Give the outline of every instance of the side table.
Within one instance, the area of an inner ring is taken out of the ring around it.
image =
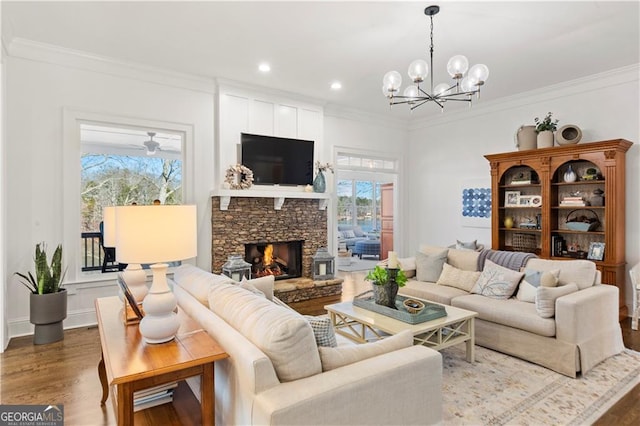
[[[201,397],[202,425],[213,425],[215,420],[214,405],[214,362],[229,356],[212,337],[193,320],[180,310],[178,314],[181,322],[181,326],[175,339],[169,342],[155,345],[145,343],[139,332],[138,325],[125,325],[122,320],[123,304],[118,297],[96,298],[95,305],[102,350],[102,357],[98,366],[98,371],[103,390],[101,404],[105,403],[109,393],[109,386],[116,388],[112,395],[118,425],[133,425],[133,398],[136,391],[188,378],[194,376],[201,375]]]

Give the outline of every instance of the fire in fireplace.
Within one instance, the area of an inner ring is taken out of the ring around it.
[[[303,241],[289,241],[285,242],[267,242],[261,243],[245,244],[245,260],[252,265],[252,277],[260,277],[272,275],[277,279],[300,277],[302,268],[302,247]]]

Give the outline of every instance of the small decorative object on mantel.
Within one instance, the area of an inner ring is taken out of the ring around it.
[[[230,189],[247,189],[251,187],[254,181],[253,172],[248,168],[240,164],[236,164],[229,167],[226,171],[225,179],[225,183],[229,186]]]
[[[558,145],[565,145],[576,144],[580,141],[582,136],[582,132],[580,128],[575,125],[570,124],[560,127],[556,133],[556,138]]]
[[[323,172],[331,171],[329,172],[333,173],[333,166],[329,163],[320,163],[318,160],[315,165],[318,172],[313,182],[313,188],[314,192],[319,193],[324,193],[326,190],[326,180]]]
[[[378,265],[371,271],[370,270],[364,280],[372,281],[372,285],[375,303],[381,305],[386,306],[393,309],[397,309],[395,301],[399,287],[403,287],[407,283],[407,278],[403,270],[398,268],[384,268]],[[391,264],[392,260],[390,256],[389,263]]]
[[[552,120],[552,112],[548,112],[543,121],[536,117],[534,119],[536,126],[535,132],[538,134],[537,139],[537,148],[544,148],[553,147],[554,141],[554,133],[557,129],[558,119]]]

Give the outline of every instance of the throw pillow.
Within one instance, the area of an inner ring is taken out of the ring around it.
[[[429,255],[419,252],[417,252],[415,256],[416,270],[416,278],[418,281],[429,282],[436,282],[442,273],[444,263],[446,262],[448,251],[446,248],[441,251]]]
[[[555,309],[556,299],[565,295],[573,293],[578,291],[578,287],[574,282],[566,285],[558,287],[537,287],[535,303],[538,315],[544,318],[550,318],[555,316]]]
[[[397,334],[375,342],[358,345],[341,346],[333,348],[323,347],[318,347],[322,366],[322,371],[328,371],[363,360],[376,356],[402,349],[413,345],[413,335],[409,330],[405,330]]]
[[[475,250],[477,249],[477,240],[474,240],[470,242],[462,242],[458,240],[456,240],[456,249]]]
[[[361,228],[360,226],[354,226],[353,230],[355,237],[364,237],[366,236],[364,232]]]
[[[247,280],[243,276],[243,282],[245,281],[253,286],[263,294],[268,300],[273,301],[274,289],[275,277],[272,275],[268,275],[266,276]]]
[[[312,327],[316,342],[319,347],[336,347],[337,343],[333,326],[329,317],[318,317],[305,315],[304,316]]]
[[[356,236],[353,230],[345,230],[347,231],[343,231],[343,234],[344,238],[355,238]]]
[[[478,271],[478,259],[480,255],[480,252],[474,250],[458,249],[450,249],[448,253],[447,263],[457,268],[470,271]]]
[[[209,307],[209,292],[212,286],[219,284],[228,284],[234,282],[228,276],[213,274],[190,264],[183,264],[174,270],[174,281],[181,287],[193,296],[202,304]]]
[[[243,279],[240,283],[237,283],[238,286],[248,291],[261,297],[266,297],[265,294],[248,281],[244,276]]]
[[[524,275],[524,273],[509,269],[496,264],[486,259],[484,268],[471,292],[477,294],[496,299],[507,299],[511,297],[515,291],[520,281]]]
[[[344,231],[337,231],[337,237],[338,239],[342,239],[345,238],[344,235]]]
[[[459,269],[444,262],[441,275],[438,279],[436,284],[453,287],[470,292],[480,276],[480,272],[476,271],[470,271]]]
[[[560,271],[559,269],[548,271],[539,271],[531,269],[525,269],[525,275],[519,286],[516,298],[521,301],[534,303],[536,294],[537,288],[541,286],[546,287],[555,287],[557,284]]]

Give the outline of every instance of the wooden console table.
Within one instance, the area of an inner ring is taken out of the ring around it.
[[[155,345],[145,343],[139,332],[138,325],[124,325],[122,318],[123,305],[118,297],[97,298],[95,304],[102,350],[102,358],[99,363],[98,370],[103,390],[101,404],[105,403],[109,393],[109,385],[115,388],[112,397],[117,418],[118,425],[133,425],[133,397],[135,391],[181,380],[194,376],[201,375],[201,405],[203,425],[213,425],[215,420],[214,405],[214,362],[228,357],[227,353],[193,320],[180,310],[179,315],[181,326],[175,339],[169,342]]]

